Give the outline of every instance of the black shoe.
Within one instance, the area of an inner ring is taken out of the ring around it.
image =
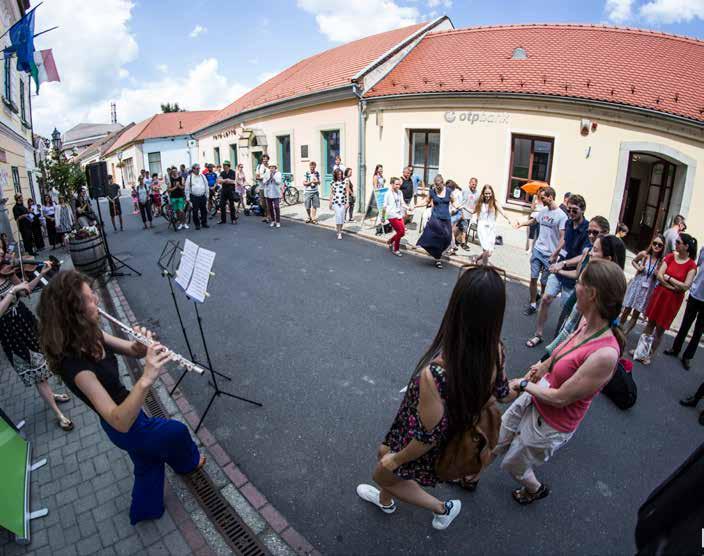
[[[537,307],[532,305],[530,305],[524,310],[524,314],[528,316],[532,315],[537,312]]]
[[[200,230],[201,228],[202,227],[198,225],[196,226],[195,227],[196,230]]]
[[[678,352],[677,352],[672,349],[668,349],[670,350],[665,350],[663,353],[666,355],[676,357],[678,356]]]
[[[210,227],[209,225],[205,224],[204,225],[203,223],[202,228],[206,229]]]
[[[689,371],[691,368],[691,359],[687,359],[683,358],[681,360],[683,366],[685,370]]]
[[[219,224],[226,224],[226,221],[221,221],[219,222],[217,223]]]
[[[695,396],[690,396],[690,397],[683,399],[679,400],[680,405],[687,407],[694,407],[697,405],[700,400]]]

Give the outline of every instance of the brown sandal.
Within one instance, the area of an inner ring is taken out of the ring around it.
[[[538,490],[534,493],[529,492],[525,487],[523,487],[512,492],[513,497],[516,502],[522,505],[527,505],[532,503],[549,495],[550,491],[549,487],[544,483],[542,483]]]
[[[59,419],[57,419],[57,423],[59,427],[63,430],[67,432],[72,430],[74,429],[74,425],[72,421],[66,417],[64,416],[63,418]]]

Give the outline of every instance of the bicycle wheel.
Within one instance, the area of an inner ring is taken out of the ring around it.
[[[299,203],[299,192],[295,186],[290,186],[285,189],[284,195],[284,200],[287,205],[293,205]]]
[[[219,209],[220,199],[219,195],[216,194],[213,198],[212,205],[209,211],[210,218],[214,218],[217,214]]]
[[[191,224],[192,216],[192,207],[189,202],[186,207],[185,210],[185,220],[186,224]]]

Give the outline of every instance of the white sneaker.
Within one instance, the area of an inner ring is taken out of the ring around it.
[[[177,228],[177,230],[182,230],[184,226],[183,224],[179,224]]]
[[[459,514],[461,510],[461,500],[452,500],[445,502],[445,507],[449,510],[447,514],[439,515],[435,513],[432,523],[433,528],[440,530],[446,529]]]
[[[396,504],[392,501],[391,506],[383,506],[379,500],[380,491],[373,486],[365,484],[359,484],[356,489],[358,496],[364,500],[373,504],[380,508],[385,514],[390,514],[396,511]]]
[[[275,222],[272,221],[270,224],[270,227],[273,228],[275,227]]]
[[[281,227],[280,223],[276,223],[275,227],[278,228],[280,228]]]
[[[185,224],[183,225],[185,229],[189,229],[189,225],[187,224]]]
[[[337,234],[337,239],[340,240],[342,240],[342,234],[340,233]]]

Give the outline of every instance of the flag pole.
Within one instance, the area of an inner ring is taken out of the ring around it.
[[[33,38],[35,38],[48,32],[59,28],[59,26],[56,26],[41,32],[34,35]]]

